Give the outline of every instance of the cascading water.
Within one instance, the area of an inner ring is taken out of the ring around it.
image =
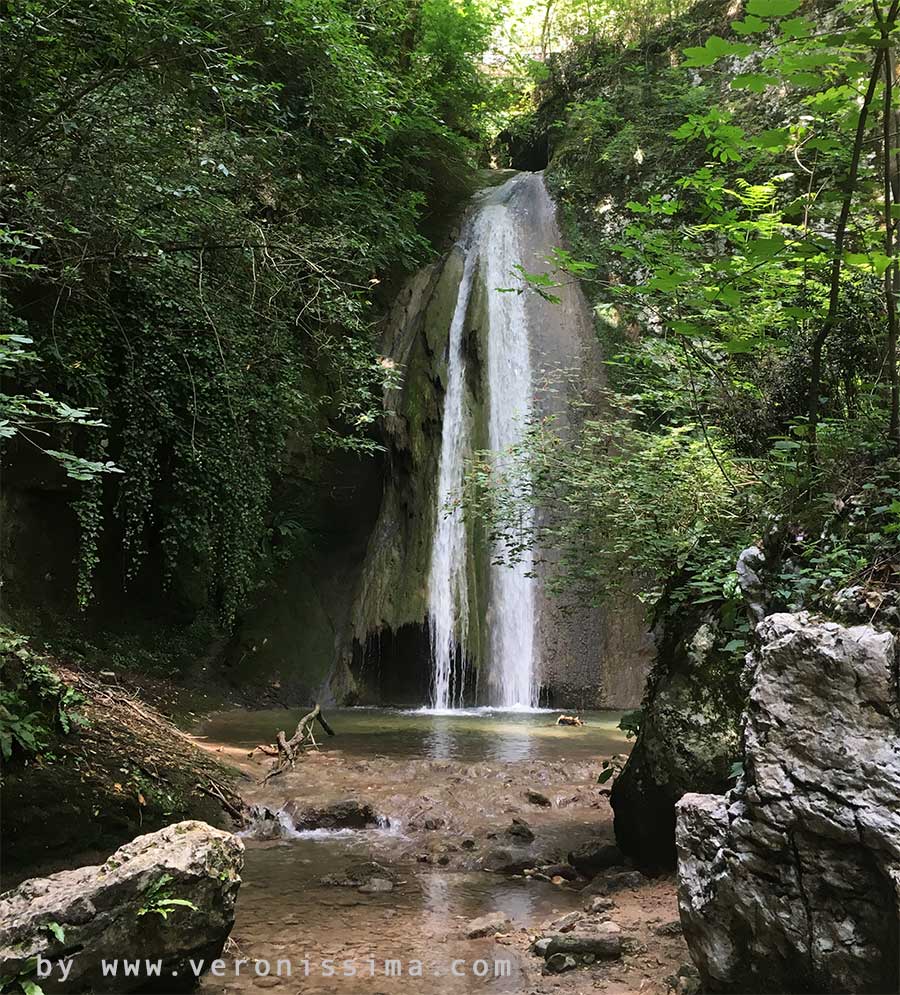
[[[502,453],[522,440],[532,408],[533,392],[529,333],[523,298],[519,293],[499,293],[497,288],[508,285],[513,268],[522,258],[512,212],[504,205],[493,205],[484,209],[482,216],[489,327],[487,357],[487,370],[489,397],[489,440],[498,470],[503,459]],[[528,548],[514,563],[494,562],[491,568],[491,597],[489,623],[491,659],[488,674],[491,703],[504,707],[534,707],[537,703],[534,659],[535,587],[532,552]],[[531,525],[530,517],[522,523],[526,531]]]
[[[508,201],[520,177],[491,192],[467,228],[461,245],[466,257],[449,332],[447,374],[437,492],[437,517],[429,575],[429,620],[433,661],[432,708],[439,710],[462,706],[465,641],[469,623],[467,537],[461,509],[455,504],[463,479],[465,460],[470,448],[472,415],[466,408],[466,361],[464,345],[465,324],[476,274],[482,274],[487,292],[487,352],[488,436],[490,448],[498,453],[521,440],[532,406],[533,393],[528,325],[521,295],[497,291],[508,284],[520,256],[515,217]],[[535,656],[535,594],[531,555],[527,554],[515,564],[493,563],[490,576],[490,603],[487,607],[490,658],[486,663],[489,704],[499,707],[533,707],[536,703]]]
[[[429,582],[429,622],[433,662],[432,707],[439,711],[462,705],[463,682],[458,672],[464,661],[468,611],[465,526],[461,509],[451,504],[462,485],[465,457],[468,447],[470,421],[464,403],[465,361],[463,350],[463,334],[477,258],[473,246],[464,244],[465,262],[449,333],[447,364],[447,383],[444,405],[441,450],[438,475],[436,528],[432,546]],[[471,237],[474,232],[474,224],[467,233]]]

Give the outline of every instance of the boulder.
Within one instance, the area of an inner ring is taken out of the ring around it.
[[[526,800],[530,803],[542,807],[552,807],[552,802],[550,798],[542,792],[532,789],[528,789],[525,793]]]
[[[281,810],[291,821],[296,830],[303,831],[318,829],[362,829],[378,825],[380,820],[372,806],[354,799],[347,799],[329,803],[322,806],[309,806],[299,800],[292,800],[285,804]]]
[[[896,637],[864,625],[848,628],[800,614],[772,614],[757,626],[758,648],[748,660],[752,685],[745,721],[745,771],[736,788],[724,796],[688,794],[678,804],[677,839],[680,913],[686,939],[705,991],[896,992],[900,973],[898,926],[900,919],[900,707],[898,700],[898,649]]]
[[[550,864],[539,867],[539,872],[550,878],[561,877],[565,880],[570,881],[576,881],[578,878],[578,873],[575,868],[568,864]]]
[[[588,844],[568,854],[568,863],[586,878],[592,878],[601,872],[610,868],[624,863],[625,858],[619,847],[613,844]]]
[[[520,842],[526,844],[534,841],[535,835],[528,824],[523,820],[519,818],[513,818],[512,822],[506,831],[507,835]]]
[[[739,751],[739,723],[744,698],[737,672],[722,648],[717,616],[687,610],[667,611],[664,601],[657,607],[662,619],[656,628],[657,655],[648,684],[637,740],[620,775],[614,781],[610,795],[616,840],[621,850],[642,869],[652,872],[671,869],[675,863],[675,804],[685,792],[724,792],[729,786],[729,769]]]
[[[45,992],[129,992],[148,986],[147,973],[126,978],[120,966],[116,977],[104,977],[101,961],[159,961],[166,991],[188,990],[197,979],[189,961],[209,963],[220,955],[232,927],[245,847],[239,838],[201,822],[186,821],[140,837],[116,851],[103,865],[84,867],[26,881],[0,897],[0,962],[5,976],[23,973],[29,960],[39,956],[54,963],[51,975],[38,981]]]
[[[639,871],[620,871],[618,872],[607,872],[600,874],[582,889],[582,893],[590,895],[608,895],[624,890],[633,890],[642,886],[646,882],[644,877]]]
[[[532,867],[535,862],[535,858],[529,854],[527,850],[518,849],[514,850],[509,850],[501,848],[492,848],[485,853],[481,859],[481,866],[483,870],[504,874],[521,874]]]
[[[509,928],[512,922],[509,916],[502,912],[493,912],[472,920],[465,928],[465,936],[471,939],[487,937],[503,931]]]
[[[572,931],[553,935],[546,949],[547,959],[557,953],[576,955],[593,954],[596,958],[614,959],[620,957],[622,952],[622,942],[620,926],[612,922],[603,922],[598,924],[578,926]]]
[[[364,861],[348,865],[341,874],[329,875],[320,879],[320,883],[327,886],[348,887],[360,888],[368,884],[373,880],[379,880],[394,884],[399,881],[399,875],[394,871],[375,861]]]

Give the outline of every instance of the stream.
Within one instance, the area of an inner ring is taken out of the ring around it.
[[[271,816],[291,804],[323,805],[350,798],[377,811],[378,823],[363,829],[313,829],[297,833],[286,817],[263,818],[245,834],[246,862],[224,977],[205,976],[200,992],[239,992],[263,989],[328,993],[522,991],[536,960],[527,951],[528,934],[556,916],[582,907],[584,897],[571,882],[532,879],[495,868],[511,857],[539,865],[565,859],[569,849],[589,841],[607,842],[611,833],[608,802],[595,782],[602,758],[628,749],[615,712],[586,713],[582,729],[556,726],[556,713],[464,710],[448,714],[380,709],[340,709],[327,712],[336,737],[323,739],[320,752],[307,754],[292,773],[242,789],[246,800]],[[255,745],[272,740],[274,729],[293,729],[300,711],[221,712],[207,717],[195,732],[205,746],[236,762],[257,783],[268,768],[269,758],[246,756]],[[353,865],[375,860],[394,880],[391,890],[371,892],[336,883]],[[496,937],[467,940],[464,927],[474,918],[493,912],[505,912],[512,924]],[[513,818],[523,819],[535,837],[530,843],[507,835]],[[545,796],[548,806],[528,801],[529,790]],[[235,975],[234,957],[248,960]]]

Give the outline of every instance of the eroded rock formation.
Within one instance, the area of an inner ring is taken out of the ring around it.
[[[724,796],[687,794],[677,806],[679,901],[685,935],[707,991],[716,992],[893,992],[900,990],[900,714],[897,639],[867,626],[846,627],[800,614],[772,614],[756,628],[760,646],[749,659],[753,683],[744,725],[745,771],[736,788]]]

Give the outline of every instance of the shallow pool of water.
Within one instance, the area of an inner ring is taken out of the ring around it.
[[[338,750],[349,756],[425,757],[434,759],[481,760],[508,762],[523,760],[584,759],[608,755],[625,750],[628,741],[618,727],[621,711],[596,711],[579,713],[586,724],[581,727],[557,726],[558,711],[509,711],[482,709],[443,713],[398,709],[348,708],[325,710],[326,717],[336,736],[328,737],[317,725],[316,734],[321,750]],[[282,710],[273,709],[256,711],[238,710],[210,714],[195,731],[210,740],[244,748],[274,742],[276,732],[283,729],[290,735],[306,709]]]

